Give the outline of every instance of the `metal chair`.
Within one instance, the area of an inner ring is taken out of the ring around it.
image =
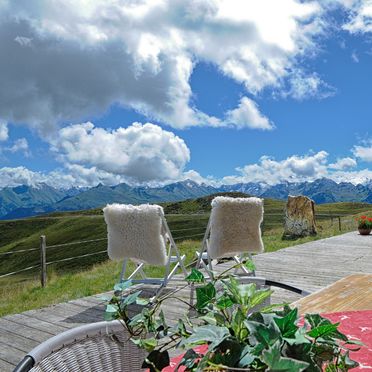
[[[196,268],[204,268],[209,278],[213,277],[213,260],[228,257],[232,258],[239,267],[234,271],[234,275],[239,276],[241,282],[250,283],[255,283],[259,286],[273,286],[294,292],[303,296],[310,294],[308,291],[283,283],[256,276],[255,270],[250,270],[245,267],[243,263],[247,258],[253,261],[252,254],[264,252],[264,247],[261,236],[261,230],[260,226],[263,220],[263,200],[258,198],[239,198],[223,197],[219,196],[212,200],[212,208],[211,213],[202,243],[200,252],[196,252],[197,256]],[[216,245],[220,247],[219,249],[214,249]]]
[[[129,280],[134,284],[140,284],[160,285],[158,293],[165,287],[172,278],[178,269],[182,270],[184,277],[188,275],[184,263],[186,256],[180,254],[179,250],[173,238],[165,218],[162,207],[155,205],[142,205],[138,206],[114,204],[104,207],[104,214],[108,229],[108,252],[111,259],[119,260],[123,259],[123,263],[119,281],[121,282]],[[149,264],[165,267],[165,272],[163,278],[152,278],[147,276],[144,270],[144,264]],[[129,261],[133,261],[136,266],[132,272],[128,273],[128,265]],[[109,214],[112,209],[115,211],[114,217]],[[139,247],[145,248],[140,251]],[[152,229],[148,227],[151,225]]]

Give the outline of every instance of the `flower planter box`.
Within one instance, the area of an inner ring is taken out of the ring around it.
[[[362,235],[369,235],[371,233],[371,229],[362,228],[358,228],[358,230],[361,236]]]

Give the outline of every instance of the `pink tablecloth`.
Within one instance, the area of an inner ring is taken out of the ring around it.
[[[358,361],[360,365],[358,368],[354,368],[353,371],[365,371],[372,370],[372,310],[366,311],[358,311],[342,312],[326,314],[321,314],[333,322],[340,322],[339,330],[350,338],[362,341],[365,345],[357,352],[351,352],[350,355],[352,359]],[[169,367],[163,369],[163,372],[173,372],[178,363],[182,359],[182,355],[172,359]],[[202,353],[206,351],[207,347],[205,345],[195,348],[195,351]],[[183,367],[178,370],[180,371],[184,371]]]

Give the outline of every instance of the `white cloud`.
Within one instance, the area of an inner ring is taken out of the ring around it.
[[[337,161],[335,163],[329,164],[329,168],[337,170],[343,170],[356,167],[357,165],[357,163],[355,159],[348,157],[343,158],[337,159]]]
[[[26,139],[27,138],[18,138],[11,147],[8,147],[4,150],[11,152],[11,153],[22,152],[26,157],[30,156],[30,154],[28,142]]]
[[[6,122],[0,121],[0,141],[6,141],[8,138],[9,137],[8,132],[8,127]]]
[[[372,162],[372,140],[370,141],[367,141],[365,145],[358,145],[354,146],[353,151],[354,156],[355,156],[360,159],[367,162]]]
[[[287,91],[281,91],[280,95],[285,97],[289,96],[297,100],[303,100],[310,97],[321,99],[329,97],[335,94],[336,90],[320,78],[317,73],[307,74],[300,70],[298,70],[292,73],[288,81],[289,87]]]
[[[14,187],[20,185],[35,185],[39,183],[44,181],[45,179],[41,173],[34,172],[24,167],[17,167],[13,168],[9,167],[0,168],[0,187]]]
[[[273,185],[284,181],[293,182],[309,181],[327,176],[327,163],[328,153],[324,151],[321,151],[313,155],[300,156],[294,155],[283,160],[279,161],[276,160],[267,156],[262,156],[257,164],[250,164],[243,167],[237,168],[240,174],[239,176],[234,176],[224,177],[221,181],[231,184],[241,182],[261,182]]]
[[[356,163],[354,159],[348,157],[339,159],[333,163],[328,162],[328,153],[320,150],[318,153],[300,156],[294,155],[282,160],[276,160],[267,156],[261,157],[258,163],[250,164],[236,169],[239,174],[227,176],[220,179],[210,176],[204,177],[195,170],[179,171],[177,178],[157,177],[148,180],[144,183],[149,186],[160,186],[173,182],[190,179],[200,184],[202,183],[217,187],[223,184],[230,184],[254,182],[267,186],[285,182],[310,182],[325,177],[333,180],[338,183],[343,182],[350,182],[354,184],[367,183],[372,180],[372,170],[368,169],[349,170],[355,167]],[[80,164],[67,162],[65,157],[65,162],[62,167],[50,172],[36,172],[23,167],[10,168],[8,167],[0,168],[0,187],[11,186],[11,187],[24,184],[34,186],[43,182],[57,188],[84,187],[91,187],[101,183],[107,185],[116,185],[120,183],[127,183],[133,186],[138,185],[139,181],[132,176],[104,168],[104,162],[98,165]],[[89,150],[88,142],[93,146],[93,138],[90,138],[84,146],[88,153],[95,158],[97,154]],[[83,159],[72,151],[74,159]],[[68,139],[64,146],[70,147],[66,143],[71,142]],[[96,138],[97,134],[88,134]],[[112,141],[107,139],[105,145]],[[118,156],[122,156],[119,149]],[[140,171],[141,177],[144,172]],[[116,150],[118,145],[114,144]]]
[[[119,128],[112,131],[96,127],[91,122],[71,125],[60,130],[57,138],[52,141],[52,150],[56,152],[58,157],[63,163],[71,165],[79,165],[89,169],[89,172],[100,171],[108,174],[120,176],[136,182],[164,181],[178,179],[181,175],[186,164],[190,158],[190,152],[184,141],[171,132],[167,131],[156,125],[148,123],[144,124],[134,123],[127,128]]]
[[[238,128],[248,127],[254,129],[272,130],[274,126],[269,120],[269,119],[261,114],[256,103],[247,97],[243,97],[240,101],[238,107],[234,109],[227,112],[225,122],[228,123],[234,123]]]
[[[355,1],[350,1],[344,5],[348,7],[351,11],[349,21],[342,27],[347,30],[351,33],[365,33],[372,32],[372,0],[367,0],[357,1],[353,0]]]
[[[338,183],[343,182],[349,182],[354,184],[355,185],[359,184],[363,184],[371,182],[372,178],[372,170],[368,169],[361,169],[363,170],[349,171],[340,171],[332,172],[329,176],[329,178],[333,179],[334,181]]]
[[[97,0],[93,2],[82,0],[70,1],[60,0],[44,2],[29,0],[2,3],[0,14],[0,42],[2,49],[0,68],[3,77],[0,92],[0,117],[8,122],[27,123],[47,136],[55,129],[55,123],[80,120],[84,117],[101,113],[114,103],[135,109],[154,119],[178,128],[196,125],[227,125],[222,118],[211,117],[189,104],[193,94],[190,84],[190,79],[194,66],[201,61],[213,64],[219,71],[243,85],[249,93],[255,94],[268,87],[279,88],[285,79],[300,68],[297,58],[314,53],[316,49],[316,37],[323,32],[323,9],[316,1],[304,2],[297,0],[211,0],[207,1],[195,0]],[[313,92],[321,86],[315,81],[307,81]]]

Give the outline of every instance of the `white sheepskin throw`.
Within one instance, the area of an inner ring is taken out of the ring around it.
[[[154,265],[165,265],[167,261],[166,241],[162,227],[162,220],[161,216],[164,215],[163,208],[157,205],[150,205],[146,204],[137,206],[121,204],[112,204],[106,206],[103,210],[108,232],[108,254],[111,260],[119,260],[128,258]]]
[[[261,230],[260,225],[263,219],[263,200],[258,198],[235,198],[219,196],[213,199],[212,203],[211,222],[211,231],[208,250],[211,258],[230,257],[237,254],[246,252],[255,253],[263,252],[264,248],[261,236]]]

